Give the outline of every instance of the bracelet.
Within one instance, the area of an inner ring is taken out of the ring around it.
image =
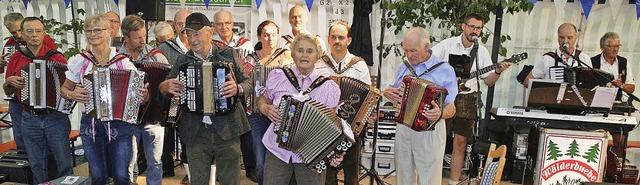
[[[498,75],[501,75],[501,71],[499,74],[496,69],[495,71],[494,69],[494,73]]]

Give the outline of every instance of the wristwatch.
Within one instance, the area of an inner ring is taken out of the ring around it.
[[[239,96],[244,95],[244,91],[242,86],[241,85],[237,85],[238,91],[238,95],[241,95]]]

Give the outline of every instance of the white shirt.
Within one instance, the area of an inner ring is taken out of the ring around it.
[[[430,49],[432,50],[432,55],[436,56],[444,61],[449,62],[449,54],[461,55],[465,55],[470,56],[470,52],[473,46],[466,48],[463,46],[462,41],[463,38],[461,34],[460,36],[458,36],[446,39],[440,42]],[[480,65],[479,69],[493,65],[490,55],[487,49],[484,46],[480,45],[478,47],[477,56],[478,62]],[[493,70],[479,76],[482,78],[486,78],[495,70]],[[474,60],[471,67],[470,72],[476,71],[476,64]]]
[[[614,64],[609,64],[604,58],[604,54],[601,54],[601,60],[600,58],[601,65],[600,69],[611,74],[613,74],[614,78],[616,81],[619,77],[619,67],[618,61],[616,56],[613,63]],[[628,60],[627,63],[627,68],[625,72],[626,79],[624,83],[625,84],[631,84],[635,85],[635,81],[633,77],[632,67],[630,67]]]
[[[531,73],[535,79],[550,79],[549,68],[555,66],[556,60],[551,57],[546,55],[542,55],[544,56],[537,59]],[[579,65],[579,62],[570,57],[568,58],[564,57],[559,49],[554,50],[570,67],[574,67]],[[592,63],[589,56],[582,51],[578,58],[590,67]],[[566,66],[562,62],[558,62],[558,66]],[[575,49],[572,53],[573,54],[575,53]]]
[[[219,41],[225,43],[227,43],[227,45],[235,49],[241,49],[245,50],[245,56],[246,56],[251,53],[254,52],[254,46],[252,42],[248,40],[240,45],[239,41],[242,37],[235,35],[233,35],[231,41],[228,43],[222,39],[219,35],[215,35],[213,39],[214,40]]]
[[[77,54],[70,58],[67,64],[68,70],[65,72],[66,78],[75,83],[81,83],[81,78],[86,75],[92,72],[94,64],[85,58],[81,54]],[[121,60],[122,66],[125,69],[133,70],[137,70],[136,66],[129,60],[130,59],[126,57]],[[116,47],[110,47],[111,51],[109,55],[109,59],[114,58],[117,53]],[[83,64],[86,60],[89,64],[85,70],[84,74],[80,74],[82,69]],[[109,66],[110,69],[118,69],[118,65],[115,63]],[[95,56],[98,58],[99,56]]]
[[[177,37],[176,38],[177,44],[183,52],[184,53],[188,52],[190,50],[186,48],[186,47],[181,40],[179,36]]]
[[[365,61],[361,60],[347,69],[341,75],[357,79],[369,85],[371,85],[370,73]],[[337,62],[333,58],[329,52],[328,56],[333,64],[338,70],[342,70],[350,62],[352,58],[357,57],[349,52],[345,56],[341,61]],[[336,75],[335,71],[321,59],[315,65],[316,69],[320,70],[320,74],[324,76]]]
[[[281,37],[284,36],[288,35],[295,39],[295,37],[291,31],[289,34],[282,35],[280,38],[279,44],[281,47],[282,48],[286,48],[290,50],[290,51],[294,51],[290,48],[291,43],[290,43],[286,40]],[[318,35],[316,35],[316,37],[318,40],[318,41],[320,44],[322,52],[321,52],[322,54],[327,53],[329,53],[329,51],[327,51],[327,48],[325,43],[322,38]],[[312,33],[305,32],[305,33],[310,34]]]

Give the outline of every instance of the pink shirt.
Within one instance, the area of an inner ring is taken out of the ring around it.
[[[291,84],[282,70],[272,70],[269,74],[267,80],[265,93],[267,97],[273,100],[273,105],[279,105],[281,98],[285,95],[299,94],[295,87]],[[328,80],[315,89],[309,94],[310,98],[326,106],[326,107],[335,109],[338,106],[340,97],[340,90],[338,85],[332,80]],[[289,163],[290,159],[294,163],[302,163],[302,160],[292,152],[279,147],[276,141],[277,135],[273,130],[274,124],[270,124],[262,140],[266,148],[277,157],[286,163]],[[316,78],[320,77],[320,70],[313,70],[308,77],[302,78],[296,66],[290,67],[298,79],[298,81],[303,91],[307,89]]]

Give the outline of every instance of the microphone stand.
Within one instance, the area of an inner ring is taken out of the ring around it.
[[[482,98],[482,93],[480,83],[481,78],[479,74],[474,77],[476,81],[477,92],[476,97],[476,118],[474,121],[474,128],[473,135],[471,139],[473,139],[472,146],[475,145],[476,139],[478,135],[479,130],[480,126],[481,114],[481,110],[483,106]],[[475,66],[476,72],[480,71],[478,56],[477,58],[479,44],[478,43],[478,38],[475,38],[473,47],[470,53],[471,57],[471,61],[474,62]],[[467,158],[471,164],[468,169],[467,169],[469,173],[467,179],[468,177],[468,185],[471,181],[471,172],[473,167],[473,163],[471,159],[471,151],[470,151],[472,147],[466,147],[467,151],[466,150],[465,155],[466,153],[465,162]],[[466,138],[469,139],[471,138]]]
[[[600,73],[596,73],[602,78],[605,79],[610,83],[621,90],[628,95],[631,100],[630,101],[640,101],[637,96],[633,95],[631,92],[624,90],[621,86],[616,84],[611,80],[610,80]],[[568,55],[580,64],[585,66],[591,70],[594,70],[594,68],[580,60],[579,57],[575,56],[570,53],[565,49],[562,49],[562,52]],[[628,133],[630,131],[622,130],[621,130],[624,138],[624,141],[622,145],[622,149],[627,149]],[[618,175],[620,175],[624,174],[624,168],[626,161],[626,152],[627,151],[623,150],[622,161],[622,167]],[[617,178],[615,180],[617,183]],[[633,108],[637,111],[637,109]]]

